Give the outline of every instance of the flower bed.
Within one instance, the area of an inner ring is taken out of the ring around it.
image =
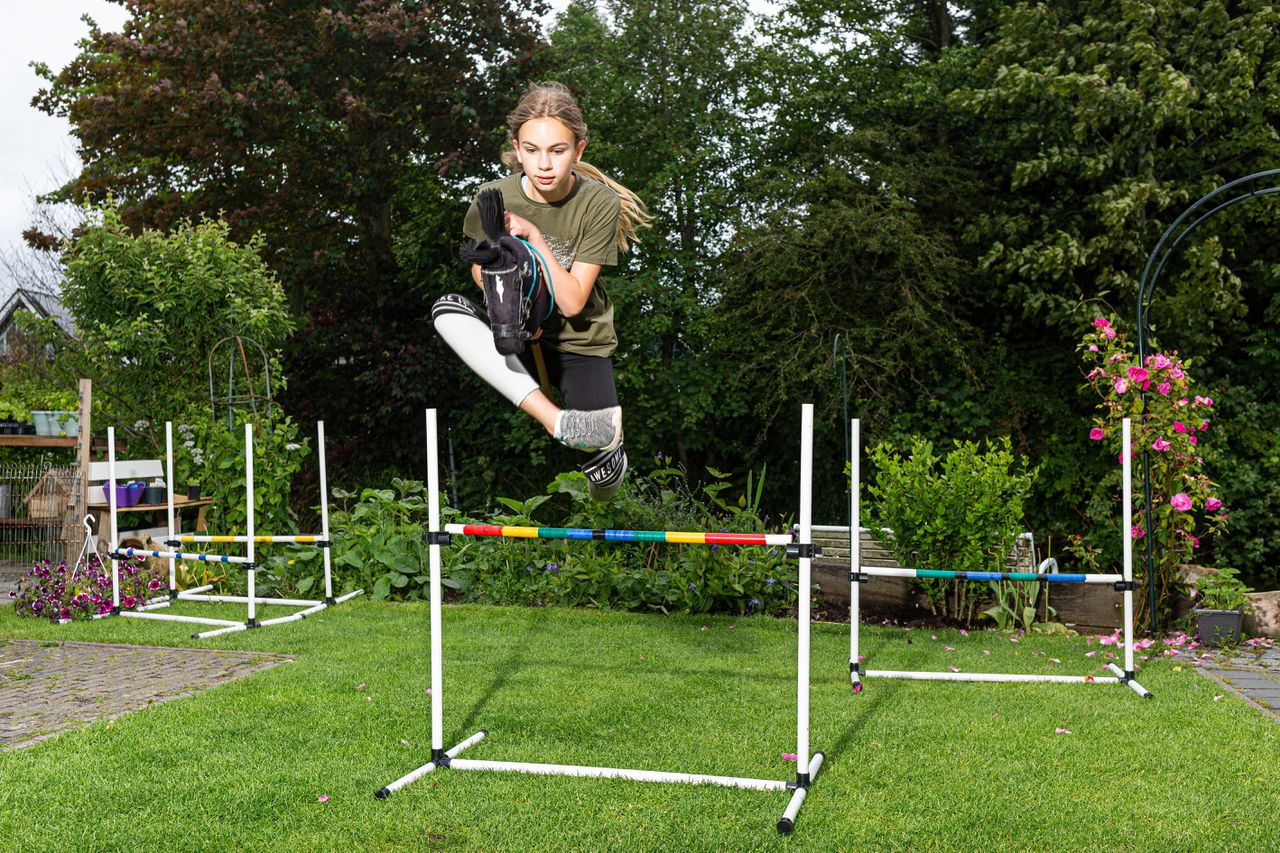
[[[94,554],[84,566],[68,566],[65,561],[54,566],[48,559],[37,563],[20,579],[17,589],[9,593],[17,615],[45,618],[58,623],[110,614],[113,599],[110,567],[104,567],[100,558]],[[122,560],[119,564],[120,608],[127,610],[139,609],[152,597],[162,594],[165,583],[142,565]]]

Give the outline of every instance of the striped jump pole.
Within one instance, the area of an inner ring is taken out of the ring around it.
[[[851,608],[850,679],[855,694],[861,691],[863,678],[870,676],[916,680],[936,680],[982,682],[1031,682],[1109,684],[1126,684],[1145,699],[1152,695],[1136,681],[1133,663],[1132,561],[1131,520],[1131,443],[1130,420],[1124,419],[1122,433],[1123,481],[1122,494],[1123,504],[1122,525],[1124,564],[1123,574],[1103,573],[1066,574],[1054,572],[977,572],[865,566],[860,564],[860,504],[857,496],[860,476],[858,433],[858,421],[852,421],[853,455],[851,491],[850,554]],[[1112,663],[1106,664],[1115,676],[996,673],[933,672],[864,669],[858,653],[859,611],[858,586],[876,576],[920,579],[1097,584],[1111,584],[1124,595],[1125,670]]]
[[[431,761],[378,790],[375,796],[382,800],[437,769],[515,772],[533,774],[713,785],[792,793],[777,827],[779,833],[790,834],[799,810],[824,761],[822,752],[809,755],[809,653],[811,560],[814,553],[811,537],[812,404],[802,408],[799,542],[794,544],[789,534],[736,534],[697,532],[604,530],[477,525],[440,525],[438,428],[436,409],[426,410],[428,468],[430,604]],[[686,545],[782,546],[799,559],[799,586],[797,672],[797,772],[795,781],[572,765],[464,759],[457,756],[483,740],[488,732],[480,730],[446,750],[443,744],[443,692],[441,562],[440,549],[455,536],[468,536],[646,543],[659,542]]]

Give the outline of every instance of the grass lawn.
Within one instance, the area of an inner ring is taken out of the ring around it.
[[[0,850],[85,850],[684,849],[1274,850],[1280,847],[1280,726],[1175,660],[1151,660],[1139,676],[1156,697],[1145,702],[1123,686],[941,683],[871,680],[858,697],[848,688],[848,626],[814,625],[811,745],[827,758],[789,839],[774,832],[787,795],[712,787],[439,770],[382,802],[373,792],[430,759],[427,607],[356,600],[304,621],[205,641],[190,640],[191,626],[125,619],[57,626],[0,613],[0,637],[79,640],[285,652],[297,662],[0,755]],[[770,619],[664,617],[583,611],[458,606],[445,608],[445,747],[485,728],[490,734],[465,757],[581,764],[783,779],[794,777],[795,723],[795,623]],[[867,628],[862,645],[873,668],[1076,673],[1095,672],[1105,651],[1080,639],[1027,637],[1014,645],[1002,634]],[[182,605],[185,612],[243,614],[233,606]]]

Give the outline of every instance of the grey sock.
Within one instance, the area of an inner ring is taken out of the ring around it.
[[[615,448],[620,442],[622,434],[621,423],[621,406],[606,409],[585,411],[581,410],[563,410],[558,421],[554,437],[570,448],[588,451]]]

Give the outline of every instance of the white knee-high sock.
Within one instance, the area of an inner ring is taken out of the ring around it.
[[[531,393],[538,388],[538,384],[525,369],[516,356],[504,356],[496,351],[491,330],[481,319],[461,311],[438,311],[433,311],[433,324],[438,333],[472,371],[517,406]]]

